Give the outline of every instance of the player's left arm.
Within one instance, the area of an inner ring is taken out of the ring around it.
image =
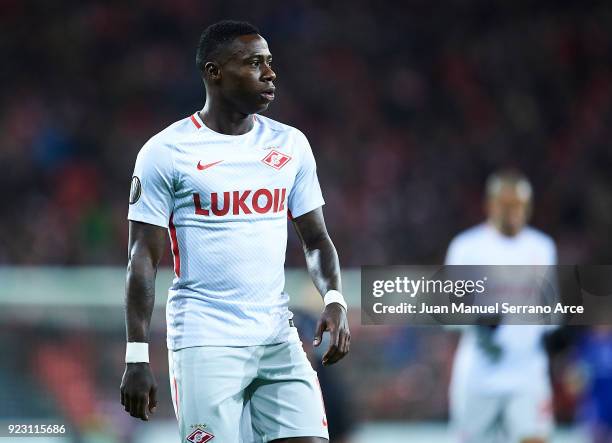
[[[301,241],[305,256],[308,270],[314,283],[318,290],[323,296],[330,291],[341,291],[340,267],[337,252],[330,238],[325,225],[322,208],[320,207],[293,219],[294,226]],[[330,331],[330,345],[322,360],[324,365],[331,365],[343,358],[349,352],[350,342],[350,334],[346,309],[342,304],[335,302],[327,304],[317,324],[313,346],[317,346],[321,343],[323,331]]]

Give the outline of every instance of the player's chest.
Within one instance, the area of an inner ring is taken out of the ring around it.
[[[229,146],[224,149],[212,149],[192,150],[180,153],[175,159],[175,167],[178,172],[175,185],[175,193],[179,194],[195,192],[206,193],[217,193],[250,190],[254,192],[260,189],[290,188],[293,184],[297,171],[297,160],[291,150],[273,146],[260,148],[233,147]]]
[[[519,242],[497,241],[493,240],[477,244],[473,250],[473,254],[474,264],[509,265],[548,265],[546,258],[539,249],[525,242]]]

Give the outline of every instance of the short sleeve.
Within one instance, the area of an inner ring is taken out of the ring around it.
[[[463,258],[462,253],[461,242],[456,238],[451,241],[451,242],[447,251],[445,261],[445,265],[458,265],[465,264]]]
[[[128,216],[129,220],[142,222],[167,228],[174,204],[173,179],[173,164],[171,148],[152,139],[144,145],[137,157],[131,184]]]
[[[316,172],[316,163],[309,142],[303,133],[296,131],[295,141],[296,145],[296,152],[298,152],[300,157],[300,162],[293,186],[289,194],[288,203],[288,207],[292,218],[298,217],[324,205],[324,201]]]

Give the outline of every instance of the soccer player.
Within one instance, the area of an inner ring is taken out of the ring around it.
[[[497,327],[483,326],[472,326],[465,329],[455,358],[449,395],[451,421],[461,443],[483,443],[499,441],[506,443],[545,443],[553,427],[550,379],[548,375],[548,360],[542,340],[551,326],[501,325]],[[553,240],[545,234],[526,225],[531,211],[532,187],[525,176],[511,171],[501,171],[491,176],[486,183],[487,221],[460,234],[452,240],[447,253],[446,264],[454,265],[556,265],[556,249]]]
[[[315,330],[314,346],[320,345],[324,330],[330,332],[330,345],[322,360],[325,365],[334,364],[348,353],[350,340],[345,301],[341,294],[340,271],[337,253],[327,232],[321,207],[324,203],[316,173],[315,159],[305,135],[297,129],[257,114],[267,109],[275,95],[275,75],[267,42],[255,27],[245,22],[225,21],[210,25],[200,36],[196,59],[206,90],[205,108],[173,124],[151,138],[139,152],[132,181],[129,212],[129,261],[127,273],[126,319],[127,331],[126,367],[121,386],[121,402],[131,415],[147,421],[156,404],[156,384],[148,360],[149,325],[154,303],[154,277],[169,231],[175,276],[169,292],[166,315],[171,391],[182,442],[279,442],[308,443],[328,441],[327,419],[317,378],[303,350],[288,307],[289,296],[283,291],[287,228],[287,218],[291,219],[303,246],[308,270],[326,305]]]

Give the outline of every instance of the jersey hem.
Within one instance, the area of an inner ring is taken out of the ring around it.
[[[284,432],[280,432],[272,434],[265,434],[264,438],[268,441],[273,440],[290,438],[301,437],[318,437],[323,438],[329,441],[329,434],[324,430],[327,428],[303,428]]]
[[[171,343],[170,340],[167,340],[167,348],[171,351],[176,351],[187,348],[208,346],[217,347],[244,347],[261,346],[274,345],[286,343],[300,342],[299,335],[295,327],[289,327],[286,333],[278,334],[275,339],[245,342],[244,340],[240,340],[223,338],[216,340],[195,340],[182,344]]]

